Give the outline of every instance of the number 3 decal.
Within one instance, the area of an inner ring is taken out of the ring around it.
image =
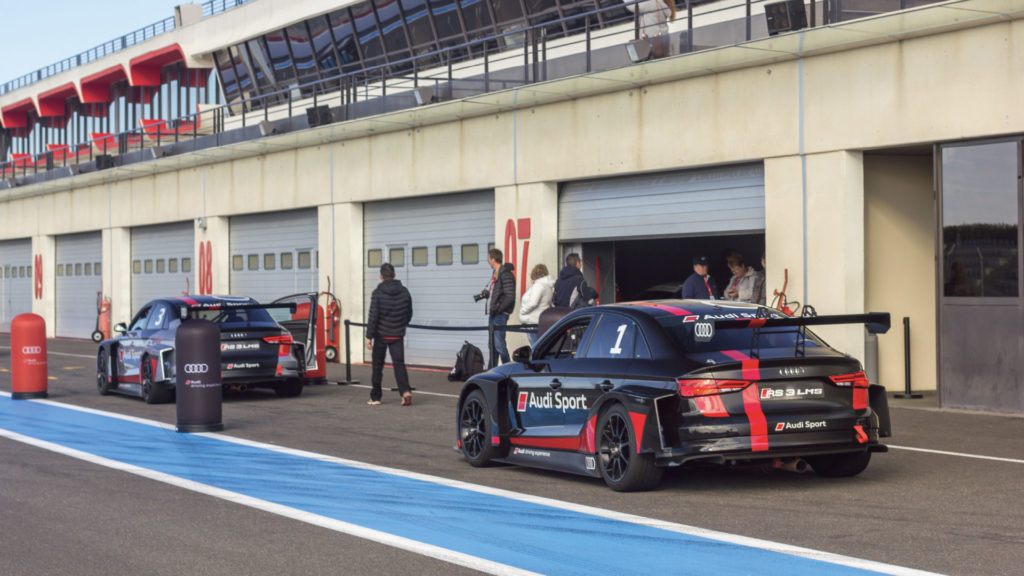
[[[617,355],[622,353],[621,343],[627,328],[627,324],[622,324],[617,327],[618,337],[616,341],[615,346],[610,349],[610,353]]]

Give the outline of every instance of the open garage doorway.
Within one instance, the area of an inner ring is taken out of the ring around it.
[[[710,273],[714,279],[720,295],[732,275],[726,265],[726,257],[732,250],[742,254],[747,264],[762,272],[761,258],[764,253],[765,242],[763,233],[751,233],[693,237],[657,238],[562,244],[562,266],[565,256],[573,252],[580,253],[584,262],[584,275],[588,283],[598,288],[601,303],[607,303],[679,297],[681,284],[693,272],[692,259],[699,255],[707,256],[711,262]]]

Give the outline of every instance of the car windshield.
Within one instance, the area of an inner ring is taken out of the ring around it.
[[[790,355],[797,349],[799,334],[798,327],[769,327],[759,329],[758,341],[754,341],[754,330],[749,328],[738,329],[716,330],[709,341],[698,341],[695,335],[695,328],[705,321],[703,316],[696,322],[691,320],[687,322],[683,317],[674,316],[659,319],[659,323],[677,347],[686,353],[695,354],[736,350],[749,350],[754,347],[764,350],[776,349],[781,352],[788,350],[785,354]],[[804,329],[805,338],[804,348],[827,347],[823,341],[809,330]]]
[[[256,309],[246,309],[208,310],[194,311],[195,317],[207,320],[223,326],[262,324],[276,324],[265,309],[258,308]]]

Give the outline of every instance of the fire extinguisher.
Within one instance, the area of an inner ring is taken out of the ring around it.
[[[93,342],[100,342],[105,339],[109,338],[110,326],[110,308],[111,304],[109,298],[102,296],[102,292],[97,292],[97,317],[96,328],[92,335]]]
[[[330,277],[327,277],[328,285],[327,291],[320,293],[326,298],[325,321],[325,339],[326,343],[325,352],[325,357],[328,362],[338,362],[339,338],[340,326],[341,308],[336,296],[330,291]]]

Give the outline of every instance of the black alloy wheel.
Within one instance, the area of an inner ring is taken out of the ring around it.
[[[151,359],[147,356],[143,356],[140,365],[140,384],[142,399],[148,404],[156,404],[168,402],[170,394],[166,391],[156,386],[153,379],[153,369]]]
[[[459,435],[462,452],[469,463],[476,467],[486,466],[494,456],[494,448],[491,444],[492,435],[490,413],[485,396],[478,390],[474,390],[468,396],[462,405],[459,412]]]
[[[655,466],[652,454],[636,453],[637,442],[635,432],[632,427],[628,413],[621,405],[617,404],[601,414],[598,423],[597,449],[600,472],[607,485],[615,491],[634,491],[651,489],[659,483],[662,475],[662,469]]]
[[[110,376],[108,374],[108,367],[109,359],[107,350],[101,348],[98,353],[97,358],[97,386],[98,390],[101,395],[109,395],[113,387]]]

